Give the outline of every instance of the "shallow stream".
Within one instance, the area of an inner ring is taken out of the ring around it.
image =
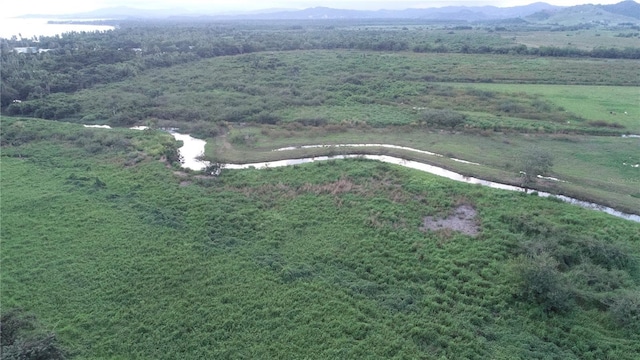
[[[640,215],[624,213],[609,207],[576,199],[562,195],[556,195],[544,192],[528,190],[521,187],[494,182],[466,176],[432,165],[385,155],[374,155],[348,154],[347,155],[325,156],[264,162],[241,164],[220,164],[225,169],[247,169],[251,168],[262,169],[303,164],[307,163],[337,159],[343,159],[360,158],[380,161],[418,170],[457,181],[485,186],[498,189],[531,193],[536,193],[542,197],[554,197],[566,202],[586,208],[604,212],[625,219],[640,222]],[[200,159],[204,152],[206,142],[189,136],[171,131],[175,139],[183,141],[183,146],[179,148],[183,167],[195,170],[204,170],[210,163]],[[422,150],[384,144],[346,144],[337,146],[315,145],[281,148],[273,151],[284,151],[302,148],[338,147],[384,147],[415,151],[426,154],[441,157],[442,155]],[[479,164],[457,159],[451,160],[478,165]]]

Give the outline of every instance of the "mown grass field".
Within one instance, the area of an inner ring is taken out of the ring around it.
[[[441,358],[492,358],[633,359],[640,350],[638,320],[640,224],[543,198],[461,184],[403,168],[369,161],[336,161],[268,170],[223,171],[219,178],[200,178],[159,161],[175,151],[170,135],[149,131],[86,129],[76,125],[29,119],[2,119],[2,259],[0,293],[3,309],[19,307],[35,315],[45,328],[56,333],[61,346],[77,358]],[[477,238],[446,230],[436,232],[419,230],[426,216],[446,216],[465,203],[477,210]]]

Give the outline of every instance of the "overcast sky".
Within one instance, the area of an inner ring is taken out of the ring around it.
[[[274,8],[294,8],[301,9],[310,7],[321,6],[346,9],[365,9],[369,10],[438,7],[454,5],[478,6],[491,5],[502,7],[524,5],[535,2],[537,0],[451,0],[447,1],[435,0],[412,0],[390,1],[362,0],[332,0],[326,1],[318,0],[180,0],[58,0],[4,0],[0,6],[2,17],[14,16],[28,14],[67,14],[88,11],[107,7],[124,6],[153,9],[179,8],[189,10],[201,10],[206,9],[209,13]],[[544,2],[556,5],[567,6],[587,3],[604,4],[610,4],[620,2],[621,0],[549,0]]]

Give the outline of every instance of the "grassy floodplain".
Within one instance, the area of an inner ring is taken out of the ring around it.
[[[550,101],[553,105],[558,106],[579,117],[595,121],[600,120],[619,123],[630,133],[640,133],[640,107],[634,105],[640,102],[640,90],[635,86],[589,86],[569,85],[511,84],[471,84],[471,88],[507,93],[521,93],[540,96]],[[456,86],[465,86],[460,84],[450,84]]]
[[[168,134],[150,131],[87,129],[78,125],[30,119],[4,119],[2,130],[2,308],[20,307],[36,315],[43,327],[56,332],[61,346],[78,358],[268,358],[272,357],[309,358],[495,358],[632,359],[640,350],[637,323],[637,308],[633,308],[640,282],[638,267],[640,225],[548,199],[466,185],[399,167],[367,161],[336,161],[269,170],[224,171],[220,178],[204,178],[169,167],[162,159],[176,150]],[[476,209],[479,234],[476,238],[453,231],[421,231],[425,216],[446,216],[463,203]],[[562,296],[555,298],[536,291],[549,285]]]
[[[551,175],[567,181],[561,184],[541,183],[539,187],[607,205],[629,212],[638,212],[638,173],[632,166],[639,163],[636,139],[620,139],[621,134],[640,133],[637,66],[635,60],[537,57],[517,55],[451,54],[338,50],[312,50],[261,53],[201,60],[186,66],[159,69],[139,75],[133,79],[95,87],[65,96],[72,103],[83,104],[81,112],[70,121],[101,123],[117,114],[111,124],[151,124],[155,126],[178,127],[197,136],[210,139],[207,154],[213,161],[240,162],[324,154],[319,150],[273,154],[271,149],[293,145],[355,143],[387,143],[454,155],[459,158],[479,163],[486,167],[475,167],[422,158],[468,174],[518,184],[518,158],[528,148],[541,147],[553,153],[557,161]],[[448,109],[466,116],[464,123],[453,130],[424,123],[424,113],[431,109]],[[220,126],[224,120],[230,127]]]
[[[430,163],[468,175],[516,185],[523,182],[518,173],[522,154],[532,148],[543,148],[557,159],[550,175],[567,182],[539,181],[536,187],[542,190],[560,193],[610,206],[632,213],[638,213],[638,182],[640,178],[638,168],[631,166],[640,163],[638,155],[639,146],[636,138],[601,137],[574,135],[530,135],[500,134],[480,136],[461,133],[455,134],[437,131],[422,131],[411,128],[397,129],[390,131],[383,129],[343,129],[301,128],[290,130],[262,126],[233,128],[227,137],[211,139],[206,148],[207,157],[223,162],[257,162],[290,158],[351,153],[365,153],[390,155]],[[271,151],[282,147],[315,144],[329,145],[336,144],[355,144],[359,143],[392,144],[425,150],[444,155],[444,158],[421,154],[409,151],[384,148],[301,149],[283,152]],[[447,158],[455,158],[477,163],[481,165],[460,164]]]
[[[512,359],[635,359],[640,351],[640,224],[548,199],[467,185],[385,163],[354,159],[263,170],[224,170],[216,177],[180,168],[176,141],[158,128],[175,128],[207,141],[205,157],[210,161],[238,163],[357,152],[392,155],[433,164],[468,175],[520,185],[525,154],[543,152],[555,161],[545,174],[563,181],[533,180],[531,187],[607,205],[626,212],[640,214],[640,141],[623,135],[640,133],[638,53],[633,24],[605,26],[591,24],[551,25],[507,21],[466,26],[421,21],[299,21],[122,23],[114,32],[0,41],[2,66],[0,175],[1,239],[0,295],[3,357],[29,347],[63,351],[70,357],[81,359],[283,358]],[[380,147],[363,149],[325,148],[272,151],[283,146],[382,143],[434,152],[444,156]],[[47,47],[50,51],[37,54],[16,54],[11,47]],[[114,129],[83,128],[81,124],[112,125]],[[132,125],[150,125],[150,131],[128,130]]]

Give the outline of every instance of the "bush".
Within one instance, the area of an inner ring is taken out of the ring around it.
[[[1,315],[0,322],[0,341],[1,349],[0,353],[3,360],[31,360],[49,360],[66,359],[65,352],[58,346],[55,334],[51,333],[44,333],[38,329],[35,317],[25,313],[19,309],[12,309]]]
[[[521,285],[521,295],[524,299],[535,302],[543,306],[545,311],[550,312],[562,312],[567,311],[572,307],[573,303],[572,294],[562,274],[557,270],[559,263],[547,253],[543,253],[529,258],[521,257],[516,269]]]
[[[601,266],[609,270],[614,269],[627,269],[634,266],[634,260],[629,249],[619,245],[593,240],[588,240],[583,243],[581,247],[583,255],[589,258],[593,263]]]
[[[328,124],[330,122],[325,118],[320,117],[317,117],[313,118],[304,118],[296,119],[295,121],[305,126],[311,126],[318,127],[323,126]]]
[[[515,113],[522,112],[522,107],[519,105],[513,102],[508,101],[503,103],[499,105],[499,110],[506,113]]]
[[[569,275],[573,284],[585,292],[594,293],[605,293],[614,291],[621,288],[625,288],[633,286],[633,280],[627,272],[620,270],[608,270],[602,267],[587,261],[572,268]]]
[[[634,292],[625,294],[613,300],[613,302],[609,309],[609,312],[616,323],[632,331],[640,331],[640,292]]]
[[[590,121],[587,123],[591,126],[596,127],[603,127],[608,128],[621,129],[625,128],[625,126],[621,124],[617,123],[610,123],[603,120],[599,120],[595,121]]]
[[[464,123],[467,117],[464,115],[449,109],[440,110],[438,109],[428,109],[422,114],[422,119],[426,124],[436,126],[448,127],[453,128]]]
[[[244,146],[249,146],[254,144],[256,140],[255,136],[251,134],[233,134],[230,138],[230,142],[235,145]]]
[[[273,125],[278,123],[282,119],[276,115],[270,113],[262,112],[263,113],[259,113],[255,118],[255,122],[262,124],[266,124]]]

